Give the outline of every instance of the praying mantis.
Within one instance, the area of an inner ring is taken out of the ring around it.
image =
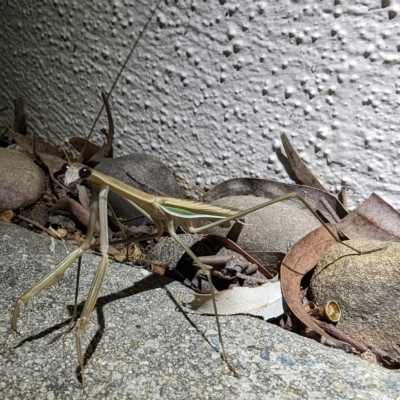
[[[21,305],[26,304],[31,298],[52,285],[60,279],[75,261],[91,248],[92,241],[96,219],[100,218],[100,247],[101,259],[88,294],[83,310],[76,323],[75,338],[78,363],[82,373],[84,368],[81,339],[96,303],[104,278],[108,262],[107,250],[108,246],[107,197],[110,191],[117,193],[124,198],[145,216],[152,220],[156,227],[157,233],[136,238],[132,240],[142,240],[158,237],[166,230],[200,267],[204,272],[210,284],[211,292],[222,356],[232,371],[236,374],[235,368],[231,364],[226,353],[219,320],[217,304],[214,295],[214,291],[209,270],[177,235],[176,230],[178,226],[190,233],[198,233],[215,226],[225,224],[243,217],[250,213],[267,206],[291,198],[298,198],[323,223],[303,198],[294,193],[288,194],[246,210],[240,211],[214,206],[204,203],[147,194],[111,177],[78,163],[65,164],[63,170],[65,174],[64,182],[67,186],[86,179],[92,183],[93,191],[87,235],[82,246],[75,250],[62,261],[31,288],[16,300],[11,323],[11,329],[16,331]],[[199,218],[215,220],[204,226],[196,228],[193,222]]]
[[[84,367],[84,362],[82,353],[81,338],[94,308],[103,282],[108,262],[108,233],[107,210],[107,198],[109,191],[114,192],[122,197],[146,217],[152,220],[158,231],[154,234],[128,239],[132,241],[145,240],[158,237],[166,230],[204,272],[209,282],[221,349],[222,357],[234,374],[238,374],[229,361],[225,350],[210,271],[176,233],[178,225],[189,233],[199,233],[216,226],[226,224],[233,220],[237,220],[252,212],[287,199],[297,198],[326,226],[321,219],[301,196],[295,193],[290,193],[243,211],[239,211],[198,202],[148,194],[132,187],[112,177],[99,172],[81,164],[73,163],[62,166],[65,174],[64,182],[66,186],[86,179],[92,183],[92,200],[87,234],[83,244],[69,255],[30,289],[16,300],[12,318],[11,329],[16,332],[21,305],[26,304],[31,298],[52,285],[60,279],[74,262],[90,249],[97,217],[100,221],[100,247],[101,259],[94,277],[82,312],[77,321],[75,331],[76,349],[79,367],[83,373]],[[217,220],[203,226],[196,228],[193,223],[195,219],[204,219]],[[338,241],[335,235],[326,227],[329,233]]]

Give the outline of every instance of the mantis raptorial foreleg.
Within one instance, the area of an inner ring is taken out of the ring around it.
[[[101,259],[91,285],[82,313],[78,319],[75,333],[78,362],[82,372],[83,372],[84,362],[81,349],[81,336],[84,331],[97,299],[105,274],[108,262],[108,238],[107,205],[107,199],[109,188],[110,187],[106,186],[99,190],[95,187],[96,196],[98,199],[98,205],[100,224],[100,244],[99,246],[101,254]],[[90,218],[95,218],[97,213],[91,211]],[[82,382],[83,380],[83,373],[82,374]]]
[[[86,237],[82,246],[71,253],[53,269],[47,274],[28,291],[19,297],[16,301],[12,318],[11,326],[11,330],[17,331],[17,322],[20,311],[20,306],[27,303],[31,298],[45,289],[51,286],[59,280],[65,273],[76,259],[82,256],[90,247],[95,227],[95,223],[97,218],[99,206],[99,201],[98,192],[94,191],[92,197],[92,201],[90,209],[90,215]]]

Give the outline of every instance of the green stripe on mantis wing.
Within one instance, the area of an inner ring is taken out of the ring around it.
[[[229,209],[204,203],[195,202],[181,199],[164,198],[162,204],[159,204],[163,211],[171,215],[177,217],[191,219],[197,218],[214,219],[219,219],[228,217],[236,214],[239,210]]]

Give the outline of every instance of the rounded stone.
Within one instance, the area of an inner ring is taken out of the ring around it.
[[[322,305],[331,300],[337,301],[341,309],[341,317],[336,327],[349,336],[366,344],[378,347],[390,354],[393,359],[400,363],[400,357],[393,346],[399,344],[400,306],[400,244],[378,241],[371,241],[358,239],[346,242],[360,251],[366,251],[383,248],[382,250],[371,252],[366,254],[346,256],[352,252],[349,248],[339,244],[331,247],[315,269],[310,285],[312,297],[318,305]]]
[[[15,210],[28,207],[35,203],[42,195],[46,188],[46,182],[44,174],[40,168],[36,165],[28,155],[17,151],[4,148],[0,148],[0,174],[1,178],[0,185],[0,212],[10,209]]]
[[[250,213],[244,217],[245,221],[237,243],[242,248],[262,263],[264,263],[264,253],[271,252],[277,252],[286,254],[292,245],[307,234],[321,225],[319,221],[308,211],[280,202],[263,208],[254,212]],[[229,208],[244,210],[265,202],[269,201],[269,199],[251,196],[233,196],[219,199],[212,202],[212,204]],[[226,236],[229,228],[216,227],[206,231],[208,233]]]
[[[157,195],[164,193],[169,196],[179,198],[182,194],[177,182],[171,170],[159,160],[146,154],[131,154],[122,157],[111,159],[111,158],[102,160],[96,167],[96,169],[119,180],[128,184],[133,187],[145,192]],[[109,197],[109,201],[117,216],[125,220],[127,225],[131,226],[133,225],[137,226],[143,224],[145,219],[140,217],[142,214],[121,197],[115,194],[110,192]]]

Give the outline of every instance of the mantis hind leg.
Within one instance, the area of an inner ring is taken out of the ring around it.
[[[336,236],[322,219],[308,203],[303,197],[298,194],[293,192],[276,198],[260,204],[246,210],[240,211],[236,214],[232,215],[228,217],[222,218],[216,221],[197,228],[191,227],[189,230],[190,233],[200,233],[208,229],[228,222],[234,220],[244,217],[248,214],[261,209],[268,206],[285,200],[296,198],[302,203],[324,227],[336,242],[341,244],[347,247],[353,251],[357,254],[359,254],[362,252],[355,248],[343,242]]]
[[[172,219],[168,224],[168,232],[182,248],[196,263],[203,271],[207,277],[208,282],[210,287],[210,292],[212,299],[218,334],[219,341],[221,346],[223,360],[225,361],[229,368],[234,374],[237,378],[239,375],[235,369],[230,363],[227,356],[224,345],[219,318],[215,296],[214,286],[213,286],[209,269],[205,266],[193,252],[180,238],[176,233],[174,229],[174,224]]]

